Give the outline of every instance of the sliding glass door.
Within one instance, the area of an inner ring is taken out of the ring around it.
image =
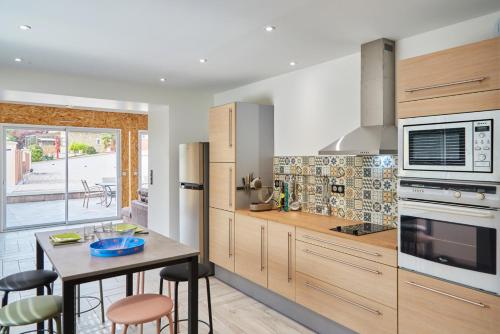
[[[3,225],[5,229],[21,229],[26,227],[96,221],[116,218],[120,209],[119,158],[120,132],[116,130],[22,126],[2,126],[3,161],[2,165],[4,188],[2,195],[3,209]]]

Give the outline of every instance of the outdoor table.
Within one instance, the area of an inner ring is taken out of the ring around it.
[[[112,204],[112,199],[113,199],[112,195],[110,195],[110,199],[108,204],[108,194],[112,194],[113,188],[112,190],[113,186],[116,190],[117,184],[113,182],[97,182],[99,183],[95,183],[95,185],[102,187],[104,192],[104,198],[105,196],[104,202],[107,208],[108,207]]]
[[[126,296],[133,295],[133,274],[139,272],[181,263],[189,263],[190,277],[188,281],[188,334],[198,334],[198,251],[167,237],[151,231],[147,234],[143,234],[136,236],[145,239],[145,248],[143,252],[127,256],[111,257],[95,257],[90,255],[89,242],[53,246],[48,237],[56,233],[75,232],[81,232],[80,229],[35,233],[36,241],[36,269],[44,269],[44,254],[46,254],[62,281],[63,315],[63,334],[76,334],[75,311],[75,287],[80,284],[118,276],[126,275]],[[43,287],[36,290],[38,295],[44,295]],[[38,329],[43,330],[45,325],[39,322]]]

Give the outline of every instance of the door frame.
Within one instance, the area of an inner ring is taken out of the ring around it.
[[[2,190],[0,194],[0,232],[9,231],[24,230],[45,227],[81,224],[120,219],[120,213],[122,206],[122,189],[121,142],[121,129],[105,128],[94,128],[66,126],[58,126],[10,123],[0,123],[0,147],[1,151],[0,156],[0,178],[2,186]],[[7,227],[7,208],[6,171],[6,144],[5,140],[6,134],[6,129],[13,129],[23,129],[28,128],[60,131],[64,131],[66,135],[65,160],[65,220],[63,221],[40,224],[34,224],[21,227]],[[68,174],[69,176],[68,164],[69,138],[68,133],[73,132],[112,132],[116,134],[116,166],[117,190],[116,199],[117,207],[116,216],[88,219],[75,220],[69,221],[68,216]]]

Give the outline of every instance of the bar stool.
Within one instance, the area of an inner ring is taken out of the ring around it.
[[[180,282],[187,282],[189,278],[189,265],[185,263],[164,267],[160,272],[160,286],[159,293],[163,295],[163,280],[166,280],[170,282],[175,282],[174,293],[174,314],[175,319],[174,324],[175,328],[174,333],[178,334],[178,323],[182,321],[187,321],[187,319],[183,319],[179,320],[178,309],[178,287]],[[198,279],[204,278],[206,282],[207,292],[208,311],[209,317],[209,324],[202,320],[198,320],[209,327],[209,333],[213,334],[212,310],[211,307],[210,282],[209,283],[210,268],[208,265],[198,264]]]
[[[0,326],[2,326],[0,333],[4,334],[8,334],[10,327],[34,324],[48,320],[50,324],[54,319],[56,323],[56,330],[57,334],[62,334],[61,327],[62,297],[49,295],[51,296],[40,296],[23,299],[12,303],[5,306],[0,309]]]
[[[0,291],[4,291],[4,295],[2,299],[2,307],[5,307],[8,303],[8,297],[10,292],[23,291],[39,288],[44,286],[47,290],[47,295],[52,295],[52,285],[58,277],[56,272],[48,270],[31,270],[10,275],[0,279]],[[49,331],[52,332],[53,328],[52,321],[49,321]]]
[[[124,298],[114,303],[108,308],[107,317],[112,323],[111,333],[116,334],[116,324],[124,324],[124,329],[123,334],[126,334],[130,325],[141,325],[140,333],[143,333],[143,324],[146,323],[156,321],[156,333],[160,334],[161,330],[161,318],[165,316],[168,318],[170,326],[170,334],[173,334],[173,322],[172,315],[173,303],[171,298],[157,294],[144,294],[144,272],[138,275],[138,287],[141,286],[140,291],[141,293]]]

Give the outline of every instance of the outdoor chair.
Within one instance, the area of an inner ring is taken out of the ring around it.
[[[99,197],[101,201],[100,203],[101,205],[104,201],[104,192],[103,188],[98,186],[94,186],[90,187],[87,182],[86,180],[81,180],[84,190],[84,196],[83,207],[89,208],[88,207],[90,198],[93,197]]]

